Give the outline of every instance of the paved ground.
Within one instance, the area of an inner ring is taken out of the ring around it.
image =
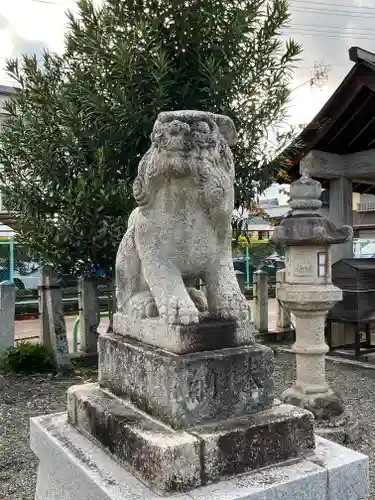
[[[31,376],[27,377],[11,376],[0,378],[0,500],[34,500],[37,460],[29,449],[28,439],[29,433],[29,417],[55,412],[66,411],[66,390],[72,384],[95,380],[96,372],[90,373],[85,370],[72,377]],[[368,500],[375,500],[375,393],[373,389],[375,384],[375,370],[369,370],[356,366],[349,366],[337,363],[329,362],[327,368],[328,378],[333,388],[341,392],[346,402],[348,410],[357,416],[361,421],[364,429],[362,442],[353,447],[370,457],[370,474],[371,490]],[[276,359],[276,371],[275,376],[276,394],[278,395],[293,382],[295,369],[294,356],[289,354],[277,354]]]
[[[40,331],[40,321],[37,319],[30,319],[28,320],[21,320],[15,322],[15,336],[16,340],[38,338]],[[77,317],[68,316],[65,318],[68,335],[68,341],[70,350],[72,351],[73,329],[73,325]],[[105,331],[108,326],[108,318],[102,318],[100,324],[99,331]],[[78,342],[79,340],[79,333],[78,335]]]
[[[15,330],[15,336],[18,340],[27,338],[32,337],[38,337],[40,330],[40,321],[32,319],[28,320],[16,321]],[[269,299],[269,329],[271,330],[275,329],[276,325],[276,299]],[[76,320],[76,317],[66,316],[66,323],[68,335],[68,340],[71,351],[72,349],[72,334],[74,321]],[[108,326],[108,318],[102,318],[99,328],[99,331],[105,330]],[[251,307],[253,307],[253,303],[251,303]]]

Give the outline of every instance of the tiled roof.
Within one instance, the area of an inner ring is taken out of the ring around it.
[[[0,85],[0,95],[10,95],[12,94],[17,90],[13,87],[4,85]]]
[[[287,205],[281,205],[277,206],[268,206],[267,208],[263,208],[268,217],[273,218],[280,218],[284,216],[290,211],[290,207]]]
[[[312,150],[318,150],[337,155],[349,155],[353,153],[365,151],[373,149],[375,140],[375,130],[374,126],[375,92],[374,80],[375,74],[375,54],[358,47],[350,47],[349,52],[349,59],[355,63],[343,80],[325,104],[312,120],[301,132],[297,138],[284,150],[280,159],[284,162],[288,158],[288,181],[283,177],[278,178],[278,182],[282,184],[289,183],[299,178],[300,161]],[[372,180],[364,183],[360,177],[355,187],[355,192],[375,194],[375,184]],[[331,178],[329,173],[326,180]]]
[[[265,208],[268,206],[277,206],[279,205],[279,201],[278,198],[269,198],[267,199],[262,199],[259,201],[259,205],[261,208]]]

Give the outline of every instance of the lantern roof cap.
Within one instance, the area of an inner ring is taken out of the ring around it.
[[[326,217],[319,212],[322,205],[320,198],[322,190],[320,182],[311,178],[307,169],[305,169],[300,178],[292,183],[290,187],[290,198],[289,205],[291,209],[281,222],[275,229],[271,238],[271,241],[276,244],[291,246],[295,245],[297,246],[308,245],[325,246],[333,244],[342,243],[348,240],[352,239],[353,231],[351,226],[345,226],[338,228]]]

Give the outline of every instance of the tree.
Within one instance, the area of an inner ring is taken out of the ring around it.
[[[65,51],[60,57],[45,51],[41,65],[34,57],[24,57],[21,63],[14,60],[7,62],[8,72],[20,89],[5,106],[9,118],[1,137],[0,158],[3,168],[0,183],[8,210],[17,213],[20,237],[46,262],[57,263],[66,270],[88,275],[100,268],[111,275],[118,244],[126,228],[127,217],[133,206],[131,187],[140,157],[146,152],[153,124],[159,111],[191,108],[227,114],[234,120],[240,138],[234,152],[237,173],[236,204],[246,207],[257,189],[263,190],[272,183],[275,165],[270,158],[283,148],[288,137],[278,136],[276,146],[269,148],[268,133],[286,117],[293,66],[302,48],[292,40],[283,43],[279,35],[289,19],[287,0],[106,0],[99,10],[88,0],[81,0],[77,17],[70,14]]]

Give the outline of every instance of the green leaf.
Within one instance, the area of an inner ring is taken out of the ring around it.
[[[47,51],[43,55],[41,64],[33,55],[7,61],[6,70],[19,89],[4,106],[9,115],[0,137],[0,185],[7,207],[18,214],[20,238],[42,262],[51,262],[67,271],[85,275],[100,267],[111,275],[119,243],[126,229],[127,219],[135,204],[132,194],[132,183],[136,175],[139,161],[149,147],[153,124],[159,112],[172,109],[201,109],[229,115],[237,125],[239,141],[233,151],[236,168],[236,205],[247,206],[258,190],[267,188],[282,165],[276,165],[273,158],[291,138],[291,134],[278,134],[275,147],[270,147],[269,132],[285,120],[288,108],[293,68],[301,52],[301,46],[291,39],[283,44],[280,35],[289,20],[287,0],[185,0],[104,0],[100,8],[96,8],[91,0],[79,0],[77,14],[69,13],[64,53],[60,56]]]

